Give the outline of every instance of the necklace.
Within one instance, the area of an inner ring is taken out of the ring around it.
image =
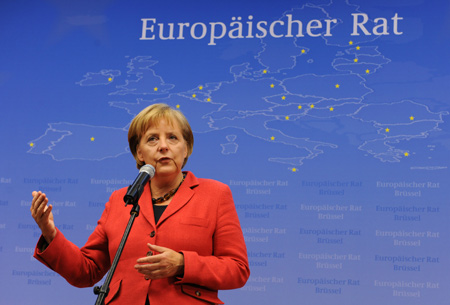
[[[184,173],[183,172],[183,176],[182,180],[178,186],[162,196],[158,198],[152,198],[152,204],[156,204],[161,203],[168,200],[169,199],[175,194],[183,182],[185,178],[186,174]]]

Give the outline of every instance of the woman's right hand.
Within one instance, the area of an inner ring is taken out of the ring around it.
[[[31,214],[35,221],[38,225],[41,230],[43,236],[48,244],[54,239],[57,233],[52,212],[52,204],[48,205],[48,199],[45,194],[40,191],[39,192],[33,191],[32,194],[33,198],[30,209]]]

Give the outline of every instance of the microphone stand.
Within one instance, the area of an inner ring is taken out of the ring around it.
[[[98,295],[95,305],[104,305],[105,299],[109,292],[109,286],[118,263],[124,247],[132,226],[135,218],[139,216],[140,207],[138,204],[137,200],[126,200],[125,207],[129,204],[133,204],[133,207],[130,212],[130,218],[115,256],[110,269],[104,283],[101,287],[97,286],[94,287],[94,294]]]

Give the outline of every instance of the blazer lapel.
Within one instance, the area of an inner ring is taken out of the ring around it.
[[[187,172],[186,177],[184,181],[174,196],[172,200],[162,215],[157,225],[158,226],[164,222],[168,218],[172,215],[179,211],[182,207],[186,205],[195,194],[194,188],[199,184],[198,180],[191,172]]]
[[[152,204],[151,195],[150,185],[148,183],[145,187],[140,199],[139,200],[140,211],[140,215],[144,217],[152,226],[154,228],[156,227],[154,213]]]

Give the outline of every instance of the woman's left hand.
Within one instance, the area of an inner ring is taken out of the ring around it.
[[[152,254],[152,255],[140,258],[137,260],[137,264],[134,266],[137,271],[143,274],[146,280],[153,279],[158,279],[165,278],[182,275],[184,272],[184,256],[180,253],[167,248],[150,244],[147,244]]]

